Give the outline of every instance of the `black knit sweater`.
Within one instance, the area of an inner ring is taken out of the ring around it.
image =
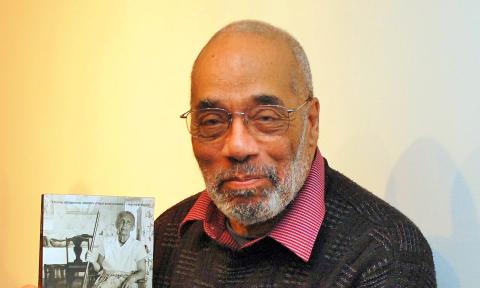
[[[326,215],[315,244],[309,261],[305,262],[279,243],[268,237],[247,248],[237,251],[221,246],[204,233],[201,223],[197,221],[187,225],[181,238],[177,234],[179,225],[197,199],[198,194],[186,199],[163,213],[155,222],[154,270],[153,287],[358,287],[436,287],[435,273],[430,247],[417,227],[401,213],[386,203],[341,174],[326,165]]]

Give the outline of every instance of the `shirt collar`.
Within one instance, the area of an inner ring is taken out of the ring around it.
[[[291,206],[284,216],[269,234],[269,236],[286,247],[306,262],[309,260],[315,242],[325,215],[325,203],[324,199],[325,183],[325,175],[324,160],[318,148],[309,173],[304,185],[291,205]]]
[[[307,263],[309,259],[312,251],[318,234],[325,215],[325,203],[324,199],[325,183],[325,173],[324,160],[320,152],[317,147],[314,159],[308,176],[303,186],[280,221],[276,225],[267,235],[291,251]],[[237,249],[251,245],[259,240],[259,238],[241,247],[235,247],[236,243],[230,235],[226,228],[225,221],[225,217],[216,207],[206,191],[203,191],[179,226],[179,235],[182,235],[185,229],[185,223],[192,221],[202,221],[205,233],[216,241],[231,248]]]

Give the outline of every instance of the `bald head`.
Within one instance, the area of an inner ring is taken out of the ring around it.
[[[199,54],[193,65],[192,72],[192,96],[194,92],[195,78],[199,67],[201,63],[205,63],[205,58],[210,58],[215,57],[215,52],[212,53],[212,47],[216,48],[220,45],[221,47],[232,38],[239,37],[243,37],[244,41],[249,41],[256,44],[259,38],[275,43],[275,50],[287,49],[290,58],[290,79],[289,83],[291,91],[296,95],[305,99],[306,98],[313,95],[313,89],[311,73],[307,57],[303,49],[297,40],[285,31],[264,22],[252,20],[241,20],[243,21],[234,22],[226,26],[220,30],[212,37]],[[275,53],[272,48],[266,53]],[[238,49],[242,49],[240,46]]]

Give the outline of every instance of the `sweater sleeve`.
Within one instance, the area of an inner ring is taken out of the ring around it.
[[[355,287],[412,287],[420,288],[424,287],[429,288],[437,287],[432,253],[428,243],[419,230],[414,224],[408,221],[400,221],[395,223],[391,226],[373,230],[368,233],[371,241],[369,247],[360,256],[358,260],[361,265],[357,266],[360,269]]]

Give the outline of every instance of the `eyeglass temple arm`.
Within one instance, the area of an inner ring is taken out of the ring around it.
[[[188,114],[192,111],[190,109],[189,111],[182,113],[179,117],[183,119],[187,118]]]
[[[300,109],[314,98],[314,97],[310,95],[305,101],[305,102],[296,108],[294,109],[288,109],[287,111],[288,113],[292,113]]]

